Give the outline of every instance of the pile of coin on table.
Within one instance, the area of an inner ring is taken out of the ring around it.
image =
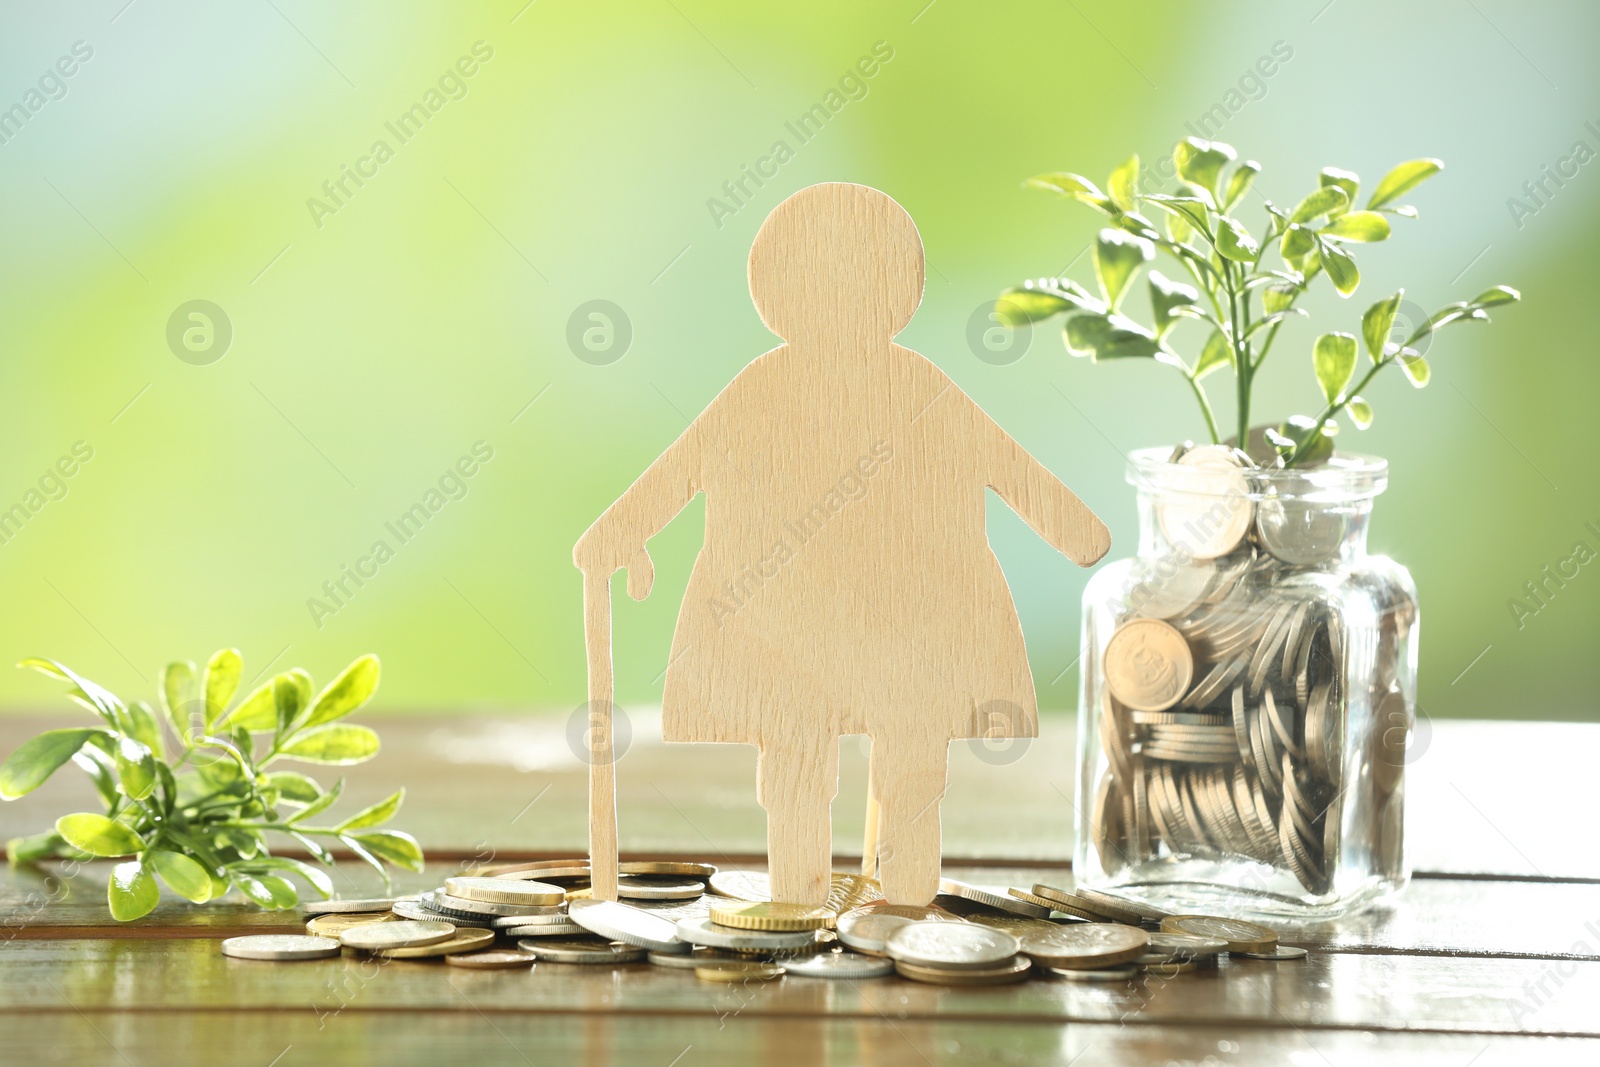
[[[1172,459],[1202,481],[1195,492],[1154,491],[1153,507],[1173,554],[1136,564],[1115,629],[1105,641],[1099,735],[1109,764],[1098,785],[1093,840],[1108,872],[1162,855],[1237,858],[1287,869],[1310,894],[1329,892],[1338,862],[1342,816],[1351,796],[1344,783],[1348,685],[1370,683],[1375,722],[1406,721],[1405,701],[1398,688],[1398,654],[1416,617],[1409,597],[1387,589],[1372,590],[1379,603],[1379,639],[1356,683],[1345,672],[1348,633],[1343,613],[1317,572],[1337,557],[1352,519],[1348,508],[1273,497],[1252,500],[1249,456],[1235,448],[1207,445],[1179,450]],[[1373,817],[1398,784],[1400,760],[1375,758]],[[1371,740],[1378,745],[1394,733],[1379,727]]]
[[[690,972],[705,982],[763,981],[788,976],[861,979],[891,976],[944,985],[1001,984],[1035,976],[1090,981],[1127,981],[1146,973],[1166,977],[1216,967],[1223,952],[1267,959],[1300,959],[1305,950],[1278,947],[1276,932],[1256,924],[1218,917],[1166,915],[1145,905],[1089,890],[1073,892],[1042,884],[999,892],[945,879],[933,905],[925,908],[885,904],[875,879],[835,872],[827,906],[815,907],[771,902],[766,874],[688,862],[624,862],[618,902],[590,898],[587,861],[573,858],[504,866],[448,878],[434,891],[396,899],[333,900],[305,905],[307,935],[254,935],[224,940],[222,953],[242,959],[297,960],[336,956],[346,949],[387,960],[440,960],[459,967],[535,969],[538,964],[612,965],[642,963]]]

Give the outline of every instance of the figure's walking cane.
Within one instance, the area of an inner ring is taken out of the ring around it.
[[[613,743],[613,679],[610,577],[584,571],[583,580],[588,678],[588,729],[584,738],[589,761],[589,843],[592,898],[599,900],[617,900],[618,856],[615,775]]]

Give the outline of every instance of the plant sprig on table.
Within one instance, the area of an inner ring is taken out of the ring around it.
[[[1040,278],[1003,292],[994,308],[1003,323],[1022,325],[1063,313],[1068,351],[1094,360],[1151,357],[1181,371],[1200,405],[1212,442],[1219,441],[1218,427],[1202,379],[1225,365],[1235,373],[1238,443],[1249,440],[1252,386],[1286,319],[1307,313],[1295,303],[1321,273],[1342,298],[1352,295],[1361,279],[1350,245],[1387,240],[1391,217],[1416,217],[1416,210],[1397,201],[1444,166],[1437,159],[1417,159],[1394,166],[1357,210],[1358,175],[1329,166],[1318,174],[1318,186],[1287,212],[1262,197],[1267,223],[1258,239],[1234,215],[1262,167],[1254,161],[1242,161],[1225,174],[1237,154],[1230,145],[1190,137],[1177,144],[1172,157],[1181,186],[1177,194],[1141,192],[1139,157],[1134,154],[1110,174],[1105,192],[1084,177],[1063,171],[1039,175],[1024,183],[1081,202],[1111,219],[1095,240],[1093,257],[1099,296],[1068,278]],[[1498,284],[1470,300],[1444,305],[1400,342],[1389,340],[1404,289],[1370,306],[1362,317],[1359,334],[1370,364],[1356,381],[1359,358],[1357,335],[1345,332],[1322,333],[1313,343],[1310,362],[1325,403],[1317,417],[1295,416],[1265,433],[1287,467],[1317,463],[1329,455],[1342,411],[1359,430],[1372,425],[1373,409],[1361,394],[1379,371],[1396,363],[1418,389],[1428,384],[1432,371],[1417,346],[1429,334],[1455,322],[1489,321],[1485,308],[1520,300],[1518,291]],[[1145,326],[1126,315],[1123,303],[1140,268],[1154,259],[1158,249],[1177,262],[1194,284],[1171,280],[1152,268],[1147,275],[1152,326]],[[1206,339],[1192,363],[1171,347],[1171,331],[1186,317],[1208,325]],[[1139,209],[1147,206],[1165,215],[1164,234]],[[1275,248],[1283,269],[1265,265]]]
[[[311,823],[340,800],[344,779],[327,788],[298,771],[266,769],[282,761],[329,765],[359,764],[378,754],[379,738],[371,728],[339,721],[366,704],[378,686],[380,667],[375,655],[360,657],[314,697],[312,677],[299,667],[279,674],[234,703],[243,670],[240,652],[229,648],[213,654],[202,673],[190,662],[171,662],[163,672],[158,714],[144,701],[127,702],[55,661],[31,658],[19,664],[70,684],[67,696],[99,717],[100,725],[50,730],[24,743],[0,765],[0,799],[13,800],[34,790],[70,760],[89,774],[105,806],[105,813],[83,812],[63,815],[52,830],[6,843],[12,864],[50,859],[128,858],[114,866],[107,890],[111,915],[121,921],[147,914],[159,901],[157,879],[196,904],[221,896],[233,887],[264,908],[285,909],[298,904],[299,894],[289,876],[299,876],[323,899],[332,895],[332,882],[325,870],[300,860],[271,854],[266,834],[283,834],[326,866],[335,861],[324,840],[346,847],[390,881],[386,863],[420,872],[425,858],[414,837],[381,828],[401,807],[404,789],[332,825]]]

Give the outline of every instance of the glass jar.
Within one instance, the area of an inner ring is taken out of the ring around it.
[[[1131,455],[1126,477],[1137,490],[1140,530],[1137,555],[1101,568],[1084,591],[1076,868],[1078,884],[1117,892],[1171,911],[1318,919],[1347,912],[1404,886],[1409,874],[1403,842],[1404,768],[1415,707],[1418,619],[1415,585],[1403,566],[1366,551],[1372,501],[1387,485],[1385,460],[1342,454],[1312,469],[1259,469],[1236,450],[1209,444],[1180,453],[1146,449]]]

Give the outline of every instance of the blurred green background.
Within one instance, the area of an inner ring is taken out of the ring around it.
[[[1433,716],[1595,719],[1600,676],[1600,564],[1585,566],[1519,627],[1507,602],[1582,541],[1600,551],[1600,487],[1591,427],[1600,384],[1591,336],[1600,163],[1587,161],[1535,203],[1522,186],[1600,139],[1594,62],[1600,13],[1591,3],[1324,1],[1267,4],[839,2],[776,5],[690,0],[444,4],[110,2],[6,9],[0,49],[0,142],[0,510],[22,503],[27,519],[0,546],[0,658],[56,656],[126,696],[150,695],[161,663],[236,644],[250,674],[298,662],[322,679],[369,649],[385,660],[380,709],[571,708],[585,697],[576,537],[746,362],[772,345],[745,291],[745,254],[765,213],[791,191],[821,180],[859,180],[897,197],[920,225],[930,261],[925,304],[901,340],[929,356],[1111,523],[1115,557],[1133,550],[1134,511],[1119,452],[1204,432],[1181,381],[1154,364],[1094,366],[1067,358],[1057,329],[1040,328],[1020,361],[985,363],[966,339],[973,311],[1018,279],[1063,270],[1087,281],[1095,215],[1019,184],[1045,169],[1103,175],[1133,150],[1154,161],[1210,111],[1213,132],[1265,166],[1257,187],[1277,203],[1294,203],[1326,164],[1358,170],[1369,188],[1396,161],[1438,155],[1448,169],[1409,198],[1423,213],[1387,244],[1357,250],[1365,281],[1351,302],[1322,293],[1279,342],[1257,409],[1280,416],[1314,407],[1309,343],[1320,329],[1353,329],[1364,306],[1399,285],[1428,309],[1503,281],[1523,289],[1525,302],[1435,344],[1433,386],[1417,394],[1394,373],[1370,392],[1378,422],[1354,445],[1392,461],[1392,485],[1376,510],[1372,543],[1414,570],[1424,609],[1421,706]],[[991,537],[1018,600],[1044,707],[1072,707],[1080,593],[1086,577],[991,500]],[[648,602],[617,601],[618,699],[642,705],[657,699],[676,607],[701,535],[698,503],[652,544],[660,576]],[[592,299],[621,307],[632,336],[620,360],[587,362],[568,343],[568,319]],[[228,349],[176,357],[168,319],[192,300],[212,301],[232,325]],[[405,542],[387,530],[479,442],[493,457],[442,489],[428,523]],[[876,48],[880,62],[809,141],[788,128]],[[0,707],[59,707],[58,684],[5,670]],[[394,553],[340,604],[322,591],[382,539]],[[781,142],[793,156],[736,204],[722,190]],[[1247,77],[1277,47],[1272,77]],[[418,102],[416,128],[390,130]]]

